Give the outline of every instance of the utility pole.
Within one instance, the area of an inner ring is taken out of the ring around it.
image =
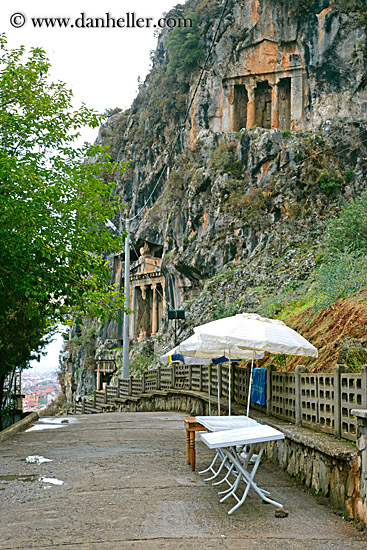
[[[130,291],[130,241],[129,222],[130,221],[126,220],[126,227],[125,250],[125,280],[124,282],[126,299],[125,308],[129,310],[130,304],[129,305]],[[123,379],[129,379],[129,314],[125,310],[124,314],[123,331],[123,371],[122,375]]]

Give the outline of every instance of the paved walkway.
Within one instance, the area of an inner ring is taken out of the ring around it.
[[[72,417],[78,421],[52,430],[32,431],[19,434],[0,445],[0,549],[125,550],[146,550],[171,548],[179,550],[203,549],[238,550],[367,550],[367,537],[299,487],[289,478],[265,463],[260,466],[261,482],[277,500],[286,504],[290,516],[276,519],[273,506],[264,503],[251,491],[245,504],[230,517],[226,513],[234,503],[219,504],[215,488],[205,485],[200,476],[186,465],[183,413],[114,413]],[[199,470],[207,465],[213,453],[199,442],[197,448],[197,465]],[[26,456],[39,455],[53,460],[40,464],[26,464]],[[64,485],[55,485],[53,478],[64,481]]]

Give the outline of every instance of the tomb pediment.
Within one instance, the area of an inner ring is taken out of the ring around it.
[[[279,43],[268,39],[263,39],[256,43],[250,44],[243,47],[240,52],[240,60],[241,72],[244,76],[253,75],[261,75],[265,74],[291,70],[300,66],[300,56],[296,42]]]
[[[161,260],[160,258],[145,256],[141,256],[131,267],[131,275],[145,274],[157,272],[161,272]]]

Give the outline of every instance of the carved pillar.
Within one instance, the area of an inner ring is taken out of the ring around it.
[[[292,77],[291,86],[291,130],[296,129],[303,129],[304,124],[303,123],[303,75],[302,71],[298,70],[293,73]]]
[[[166,305],[165,288],[165,280],[164,277],[161,281],[162,295],[162,313],[164,316],[166,309]]]
[[[134,280],[132,287],[132,291],[129,304],[133,312],[130,316],[130,338],[131,340],[135,340],[135,321],[136,301],[136,284]]]
[[[228,89],[227,95],[228,103],[228,120],[225,119],[225,109],[223,109],[223,127],[224,131],[229,130],[236,131],[234,117],[234,109],[235,111],[234,102],[234,85],[230,85]]]
[[[233,108],[234,89],[233,85],[229,84],[225,84],[222,89],[220,115],[219,115],[221,120],[220,129],[221,131],[225,131],[232,130]]]
[[[251,128],[255,126],[256,124],[256,118],[255,97],[255,87],[252,83],[251,85],[247,86],[246,87],[248,93],[247,114],[247,123],[246,127]]]
[[[157,286],[156,284],[152,284],[151,289],[152,287],[152,296],[153,294],[152,301],[152,331],[151,336],[155,335],[157,331],[157,292],[156,290]]]
[[[146,286],[147,286],[144,282],[141,286],[142,299],[145,301],[146,299]]]
[[[276,82],[272,87],[272,96],[271,117],[271,128],[279,128],[279,92],[278,85]]]

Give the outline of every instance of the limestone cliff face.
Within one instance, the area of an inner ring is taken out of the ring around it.
[[[272,0],[255,0],[235,3],[226,19],[223,32],[215,50],[212,68],[208,73],[204,89],[198,97],[192,116],[190,138],[194,139],[205,126],[215,131],[239,130],[243,126],[279,127],[284,130],[291,129],[311,129],[331,118],[339,117],[348,120],[359,120],[367,117],[367,94],[365,86],[365,29],[360,21],[360,14],[343,13],[336,4],[328,1],[312,2],[313,8],[304,13],[298,11],[297,2],[287,2]],[[241,103],[259,103],[259,108],[248,109],[247,121]],[[271,113],[270,102],[276,103],[276,109]]]
[[[127,209],[122,215],[132,217],[133,269],[132,276],[137,285],[142,284],[141,256],[158,262],[164,281],[153,280],[153,267],[147,280],[153,290],[150,299],[159,317],[153,330],[152,318],[145,323],[134,318],[139,330],[132,327],[135,337],[167,328],[165,308],[178,308],[186,301],[198,297],[208,279],[218,276],[189,307],[192,323],[204,320],[213,303],[238,304],[245,309],[256,310],[260,302],[258,289],[265,287],[267,294],[302,284],[315,268],[315,254],[325,221],[337,213],[340,206],[367,188],[367,56],[366,41],[367,9],[366,2],[330,0],[243,0],[229,2],[215,46],[186,123],[166,172],[159,178],[170,147],[180,128],[188,99],[195,88],[200,68],[182,77],[172,73],[169,32],[161,33],[153,60],[153,67],[129,111],[114,113],[100,130],[99,141],[110,145],[115,160],[132,159],[131,167],[118,183],[117,191]],[[171,16],[196,11],[196,33],[206,56],[222,6],[213,0],[191,0],[184,6],[177,6]],[[122,325],[110,322],[100,331],[96,350],[108,338],[121,343]],[[147,299],[142,289],[140,299],[140,316],[149,317],[143,306]],[[121,260],[115,258],[115,278],[121,277]],[[145,253],[138,252],[145,243]]]
[[[246,0],[229,4],[209,66],[195,100],[181,145],[168,171],[170,175],[159,184],[145,210],[132,222],[135,242],[144,241],[163,247],[163,262],[167,278],[174,280],[166,300],[176,305],[207,278],[220,271],[228,261],[238,261],[251,257],[265,247],[277,254],[288,240],[297,242],[314,241],[313,231],[321,231],[323,217],[347,197],[359,191],[363,184],[364,124],[367,120],[366,26],[362,19],[364,11],[342,10],[343,2],[311,1],[307,10],[304,2],[275,0]],[[130,111],[114,116],[101,131],[101,140],[111,136],[115,158],[131,158],[133,162],[129,176],[121,184],[121,197],[131,215],[135,215],[149,196],[158,178],[167,150],[177,131],[177,124],[169,116],[174,114],[175,90],[160,89],[168,102],[161,116],[156,117],[160,98],[154,95],[154,86],[158,87],[170,57],[167,33],[159,39],[153,68]],[[220,11],[217,2],[188,2],[186,9],[196,8],[200,35],[207,49]],[[321,172],[335,169],[341,178],[333,193],[320,188],[318,182]],[[350,182],[344,181],[343,175],[348,169],[356,173]],[[197,73],[190,75],[190,94],[194,90]],[[361,148],[357,154],[349,149],[342,155],[339,151],[354,145]],[[202,13],[206,9],[212,16],[205,18]],[[169,93],[172,97],[171,114],[169,108]]]

